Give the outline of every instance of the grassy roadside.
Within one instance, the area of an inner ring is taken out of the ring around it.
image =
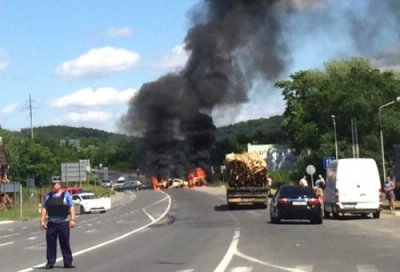
[[[32,190],[23,190],[24,192],[22,207],[22,210],[18,199],[13,208],[6,210],[0,212],[0,221],[24,221],[36,218],[39,218],[40,212],[40,207],[41,201],[38,200],[42,198],[37,197],[42,193],[42,189],[37,189],[36,191]],[[96,186],[92,185],[86,185],[82,185],[82,190],[94,192],[97,195],[103,197],[108,197],[116,193],[112,190],[99,185]]]

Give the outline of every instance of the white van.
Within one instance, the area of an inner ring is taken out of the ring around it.
[[[338,217],[340,213],[347,213],[367,215],[368,213],[372,213],[374,218],[379,218],[381,209],[380,196],[381,184],[378,169],[375,160],[370,158],[348,158],[331,161],[328,166],[326,180],[324,195],[324,212],[326,217],[329,217],[331,213],[334,217]]]

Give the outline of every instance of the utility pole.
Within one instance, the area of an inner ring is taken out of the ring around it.
[[[32,118],[33,120],[32,115],[32,106],[31,95],[29,95],[29,102],[30,118],[30,122],[31,136],[31,140],[33,140],[33,123]]]

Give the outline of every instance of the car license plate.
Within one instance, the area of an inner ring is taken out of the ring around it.
[[[292,204],[294,206],[305,206],[306,204],[306,202],[304,201],[293,201]]]

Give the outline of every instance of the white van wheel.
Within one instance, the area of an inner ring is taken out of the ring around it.
[[[335,206],[334,208],[332,204],[332,216],[336,219],[340,218],[339,217],[339,213],[336,209]]]
[[[373,218],[378,219],[380,218],[380,211],[375,211],[377,212],[373,212]]]

